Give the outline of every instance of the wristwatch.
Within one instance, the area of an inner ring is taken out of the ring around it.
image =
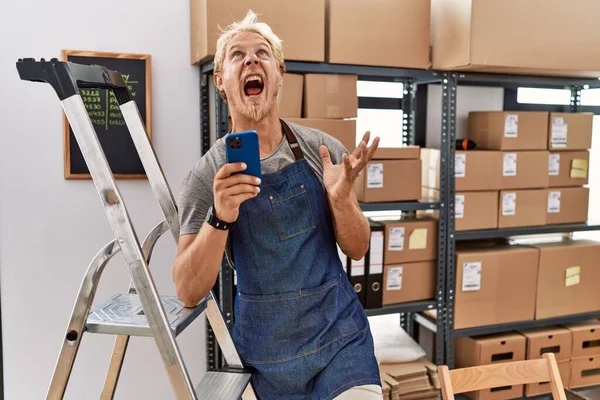
[[[217,229],[223,230],[227,230],[231,228],[232,227],[234,223],[229,223],[218,219],[214,214],[214,205],[211,205],[208,211],[206,216],[205,221],[206,222],[212,226]]]

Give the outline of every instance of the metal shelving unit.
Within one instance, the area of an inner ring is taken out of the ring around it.
[[[402,82],[404,91],[400,106],[404,114],[402,132],[404,143],[411,144],[415,142],[415,114],[417,85],[422,84],[441,82],[444,75],[436,71],[412,69],[305,62],[286,62],[287,71],[295,73],[348,74],[358,75],[359,79],[378,79],[398,82]],[[400,323],[410,334],[413,330],[415,313],[432,309],[443,310],[445,297],[445,269],[447,234],[445,218],[440,217],[438,237],[438,253],[436,295],[434,299],[407,303],[366,310],[367,315],[371,316],[396,313],[400,315]],[[210,90],[214,65],[210,62],[200,66],[200,94],[202,149],[202,155],[208,150],[215,139],[224,136],[227,131],[227,107],[215,90],[211,99]],[[426,199],[415,201],[380,203],[361,203],[362,211],[382,211],[413,212],[419,210],[439,210],[442,217],[445,212],[444,202]],[[233,327],[233,272],[225,263],[221,269],[218,281],[214,289],[229,327]],[[207,332],[207,369],[217,369],[223,364],[213,335],[209,328]],[[435,329],[436,341],[435,362],[441,365],[444,361],[444,319],[440,318]],[[446,193],[447,169],[443,169],[440,174],[442,185],[440,192],[443,197]],[[442,134],[442,141],[448,148],[453,144],[453,140],[445,130]],[[443,166],[449,158],[443,158]]]
[[[600,311],[548,319],[527,321],[465,329],[454,330],[454,293],[456,285],[456,268],[455,247],[456,241],[488,239],[496,239],[535,235],[600,230],[600,222],[589,221],[585,223],[499,229],[464,231],[456,232],[454,228],[454,200],[455,196],[454,179],[454,147],[446,153],[449,158],[447,163],[449,182],[449,189],[445,200],[448,206],[448,217],[449,233],[447,237],[446,298],[445,303],[445,320],[446,355],[445,362],[450,368],[454,368],[454,341],[458,337],[497,333],[583,321],[600,317]],[[450,117],[449,121],[443,121],[442,128],[448,130],[453,141],[456,123],[455,106],[457,102],[456,93],[459,84],[482,86],[497,86],[514,89],[521,87],[569,89],[571,93],[571,101],[569,106],[565,106],[563,111],[572,112],[581,111],[581,90],[600,87],[600,81],[596,79],[587,79],[549,76],[534,76],[452,72],[444,83],[442,90],[444,108]],[[447,111],[447,102],[451,104]],[[452,124],[446,128],[446,123]]]

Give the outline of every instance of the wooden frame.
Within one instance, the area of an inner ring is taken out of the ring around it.
[[[63,49],[61,52],[61,61],[69,61],[69,56],[90,57],[96,57],[122,59],[141,60],[145,60],[145,105],[146,111],[145,126],[148,137],[152,141],[152,111],[151,107],[152,103],[151,66],[151,55],[147,54],[123,53],[76,50],[67,50]],[[91,174],[76,174],[71,172],[71,159],[70,126],[66,116],[63,112],[64,130],[64,175],[65,179],[92,179]],[[147,179],[146,174],[125,174],[113,173],[114,179]]]
[[[443,400],[455,400],[454,394],[469,392],[497,387],[546,382],[550,382],[553,399],[558,400],[567,400],[554,353],[545,353],[541,359],[500,363],[450,370],[444,365],[438,367],[438,371]]]

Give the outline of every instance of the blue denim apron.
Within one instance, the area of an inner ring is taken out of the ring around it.
[[[380,385],[380,377],[367,317],[347,277],[338,255],[330,208],[324,187],[304,157],[295,137],[285,122],[281,121],[283,130],[297,161],[275,173],[263,175],[260,195],[242,204],[237,222],[229,233],[237,275],[237,289],[235,305],[234,341],[244,363],[253,373],[253,385],[260,400],[283,399],[331,399],[354,386],[369,384]]]

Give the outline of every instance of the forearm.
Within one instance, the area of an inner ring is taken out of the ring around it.
[[[226,244],[228,232],[216,229],[208,224],[204,223],[199,233],[194,240],[175,260],[173,272],[173,279],[175,284],[177,296],[186,307],[193,307],[204,297],[208,294],[216,281],[220,268],[224,249]]]
[[[361,259],[366,253],[369,247],[370,229],[368,221],[359,207],[354,193],[351,192],[350,196],[339,199],[329,199],[333,215],[334,225],[337,240],[340,247],[345,254],[355,260]]]

